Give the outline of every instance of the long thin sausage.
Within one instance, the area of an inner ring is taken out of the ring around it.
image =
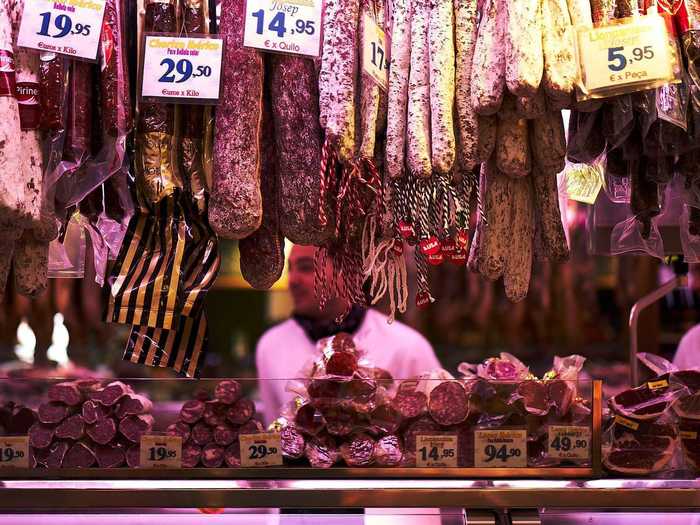
[[[574,56],[575,42],[575,33],[572,25],[566,0],[542,0],[542,14],[541,19],[543,39],[544,61],[544,72],[543,85],[550,102],[550,109],[563,109],[570,106],[577,75],[576,60]]]
[[[507,13],[506,50],[506,81],[509,91],[516,96],[534,96],[542,79],[543,65],[542,30],[539,17],[540,13],[540,0],[505,0]]]
[[[479,27],[474,54],[472,72],[472,105],[479,115],[491,115],[497,112],[501,105],[505,87],[505,67],[506,47],[504,42],[506,27],[505,12],[505,0],[489,0],[484,9]]]
[[[533,194],[531,177],[523,179],[512,179],[508,181],[511,204],[511,219],[509,227],[511,241],[505,258],[504,279],[504,285],[507,298],[513,302],[522,301],[527,295],[530,281],[533,256],[534,223],[533,218]]]
[[[407,144],[408,166],[413,176],[424,178],[430,177],[432,173],[431,149],[430,112],[430,66],[428,36],[430,9],[429,0],[414,0],[414,6],[411,29],[411,61],[408,94]]]
[[[456,58],[455,81],[455,101],[457,116],[457,159],[462,169],[466,171],[472,171],[478,162],[478,118],[471,101],[472,81],[472,66],[477,35],[477,0],[454,0]]]

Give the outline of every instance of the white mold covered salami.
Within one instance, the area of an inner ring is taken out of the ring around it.
[[[576,60],[574,55],[575,47],[575,33],[572,25],[566,0],[542,0],[542,9],[541,22],[543,38],[544,68],[543,86],[549,100],[551,109],[563,109],[571,105],[577,74]]]
[[[473,60],[471,93],[473,106],[479,115],[491,115],[496,113],[500,108],[505,87],[506,52],[505,41],[506,19],[505,0],[487,0],[483,10],[477,37]]]
[[[507,28],[505,36],[506,54],[506,83],[509,91],[516,96],[523,96],[534,97],[542,78],[543,66],[542,31],[540,21],[540,0],[504,0],[506,7]]]
[[[360,158],[367,159],[373,159],[375,154],[377,127],[377,122],[379,111],[380,90],[378,85],[371,79],[364,75],[360,75],[360,145],[359,150]],[[368,0],[361,0],[362,12],[369,13],[373,11],[377,12],[378,17],[376,21],[381,28],[383,24],[383,6],[374,1],[374,9],[372,9],[372,3]],[[360,21],[360,42],[365,41],[365,35],[368,30],[365,23],[366,17],[362,15]],[[380,12],[382,19],[379,18]]]
[[[411,60],[408,91],[407,144],[408,167],[413,176],[424,178],[430,177],[432,173],[430,115],[430,64],[428,34],[430,10],[430,0],[414,0],[411,30]]]
[[[49,243],[37,239],[34,234],[34,230],[25,230],[21,238],[16,242],[13,265],[17,290],[20,294],[32,298],[36,298],[45,291],[48,286],[48,267]]]
[[[472,67],[477,35],[477,0],[454,0],[455,26],[455,99],[457,123],[457,160],[462,170],[472,170],[478,163],[478,148],[479,138],[478,118],[473,106],[471,97],[472,87]]]
[[[512,95],[508,95],[504,101],[499,117],[496,146],[496,163],[498,170],[507,175],[515,178],[527,176],[531,170],[531,156],[528,138],[528,125],[526,120],[518,117],[515,99]]]
[[[508,226],[510,234],[510,241],[505,256],[504,285],[507,298],[513,302],[519,302],[526,297],[529,287],[533,256],[534,223],[533,218],[533,197],[531,176],[523,179],[512,179],[508,181],[510,198],[511,218]]]

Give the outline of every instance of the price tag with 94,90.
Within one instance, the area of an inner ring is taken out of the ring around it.
[[[257,48],[266,51],[294,54],[315,57],[320,56],[320,43],[323,0],[247,0],[246,4],[244,38],[243,46]]]
[[[103,20],[106,0],[26,0],[17,40],[17,46],[68,55],[70,57],[96,61]]]
[[[243,434],[239,437],[241,460],[242,467],[264,467],[282,465],[282,460],[280,434],[277,432],[267,432],[269,433],[247,434]]]
[[[141,437],[140,448],[140,466],[143,468],[181,468],[182,452],[182,439],[180,436],[158,435],[145,435]]]
[[[527,467],[527,430],[475,430],[475,468],[520,468]]]
[[[589,427],[583,426],[554,426],[549,426],[548,433],[548,457],[560,459],[587,459],[590,457],[591,435],[591,431]]]
[[[14,437],[4,437],[0,438],[0,468],[17,468],[24,469],[29,468],[28,436],[16,436]]]
[[[579,28],[577,36],[578,59],[580,71],[580,87],[582,94],[581,98],[591,98],[602,97],[642,90],[676,81],[675,71],[677,58],[673,49],[669,44],[669,36],[665,18],[656,13],[647,15],[619,20],[603,27],[591,28]]]
[[[216,104],[219,100],[221,80],[221,66],[223,54],[223,40],[218,38],[202,38],[147,35],[145,39],[142,66],[141,97],[145,99],[158,99],[170,102],[200,104]]]
[[[438,467],[449,468],[458,466],[458,436],[453,434],[449,435],[418,435],[416,438],[416,467]]]
[[[362,49],[362,69],[364,73],[370,77],[385,91],[388,89],[389,59],[389,51],[390,47],[389,40],[386,34],[378,25],[375,21],[367,12],[363,12],[362,22],[364,26]]]

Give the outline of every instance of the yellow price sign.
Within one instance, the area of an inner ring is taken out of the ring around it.
[[[458,466],[458,436],[453,434],[451,435],[418,435],[416,438],[416,467],[428,467],[453,468]]]

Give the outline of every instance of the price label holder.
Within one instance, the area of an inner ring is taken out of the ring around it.
[[[527,431],[523,429],[501,429],[499,430],[475,430],[475,468],[527,468]]]
[[[389,61],[389,54],[390,46],[389,39],[386,34],[378,25],[371,15],[365,11],[363,15],[362,21],[364,28],[362,47],[362,72],[371,78],[385,91],[388,89]]]
[[[274,0],[247,0],[246,4],[244,38],[243,46],[269,51],[315,57],[320,55],[323,4],[323,0],[296,0],[292,2],[286,2]]]
[[[217,104],[220,96],[221,80],[221,68],[223,56],[223,40],[218,38],[200,37],[181,37],[164,35],[147,34],[144,39],[144,54],[140,74],[140,96],[142,100],[183,104]]]
[[[568,166],[565,173],[566,177],[566,191],[569,199],[588,204],[594,204],[601,189],[603,184],[603,176],[598,165],[576,164]]]
[[[431,468],[435,467],[446,468],[454,468],[458,466],[458,435],[416,435],[416,466],[420,468]]]
[[[654,88],[668,83],[680,81],[680,70],[675,50],[669,43],[670,39],[665,18],[657,13],[611,21],[609,25],[594,28],[588,27],[577,28],[577,51],[579,70],[579,99],[600,98]]]
[[[27,436],[9,436],[0,438],[0,469],[5,468],[29,469],[29,449]]]
[[[178,436],[155,435],[149,434],[141,437],[140,448],[140,466],[143,468],[173,468],[177,469],[181,468],[182,452],[182,438]]]
[[[583,426],[555,426],[553,425],[548,427],[548,449],[547,456],[551,458],[584,460],[590,458],[591,436],[591,431],[589,427]]]
[[[21,21],[17,41],[17,46],[48,52],[63,54],[73,58],[96,61],[101,32],[106,0],[32,0],[26,2]]]
[[[276,432],[267,432],[269,433],[249,434],[244,434],[239,436],[240,449],[241,453],[241,465],[244,467],[260,467],[279,466],[283,464],[281,450],[281,445],[280,434]]]

